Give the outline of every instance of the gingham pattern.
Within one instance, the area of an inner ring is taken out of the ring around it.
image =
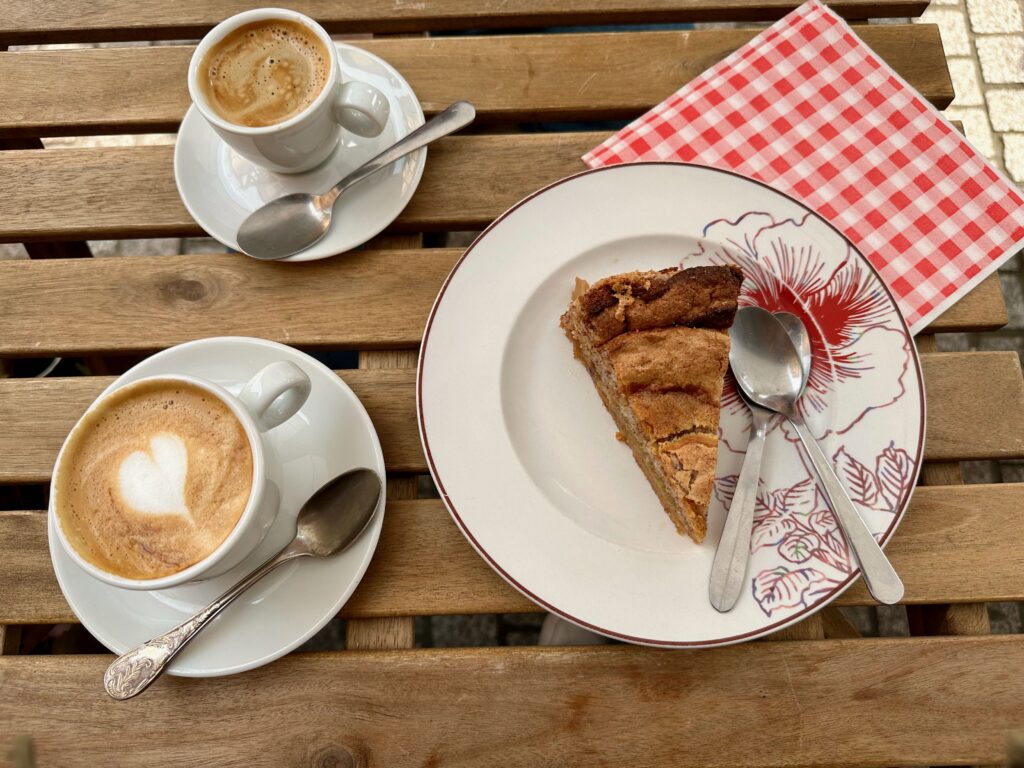
[[[898,304],[913,332],[917,332],[1024,245],[1024,199],[1018,189],[990,165],[922,96],[887,66],[835,14],[815,0],[810,0],[583,157],[589,167],[636,161],[679,160],[728,169],[760,180],[798,199],[838,227],[876,267],[897,298]]]

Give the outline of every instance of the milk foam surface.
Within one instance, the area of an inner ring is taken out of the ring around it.
[[[207,100],[220,117],[237,125],[259,127],[276,124],[296,115],[312,103],[323,89],[329,77],[330,57],[320,39],[303,25],[285,20],[266,20],[245,25],[233,31],[211,48],[201,64],[198,77]]]
[[[64,451],[55,485],[55,508],[68,541],[86,561],[109,573],[131,579],[148,579],[171,575],[207,557],[230,534],[247,505],[253,482],[253,456],[243,425],[222,401],[200,388],[175,380],[144,381],[118,390],[75,428]]]

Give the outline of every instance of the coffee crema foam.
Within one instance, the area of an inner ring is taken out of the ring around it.
[[[315,33],[298,23],[286,20],[266,20],[248,24],[234,30],[212,47],[201,63],[198,79],[209,104],[220,117],[234,124],[250,127],[263,127],[281,122],[301,112],[315,100],[328,82],[331,59],[322,42]]]
[[[116,392],[74,429],[62,457],[55,484],[55,509],[68,542],[83,559],[107,573],[131,579],[151,579],[172,575],[206,558],[231,533],[248,503],[253,481],[253,456],[244,427],[227,405],[204,389],[176,380],[154,380],[126,386]]]

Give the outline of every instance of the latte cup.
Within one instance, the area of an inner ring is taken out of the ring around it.
[[[58,455],[50,487],[50,519],[63,548],[81,569],[93,577],[112,586],[136,590],[158,590],[218,576],[239,564],[256,549],[273,523],[278,512],[279,495],[275,485],[268,480],[264,433],[289,420],[301,409],[311,390],[311,380],[299,367],[288,361],[277,361],[266,366],[250,379],[236,397],[214,382],[187,375],[172,375],[148,377],[108,390],[93,403],[68,435]],[[58,510],[63,502],[59,482],[67,449],[78,430],[91,423],[90,415],[102,410],[113,396],[124,388],[142,385],[148,382],[180,382],[202,390],[223,403],[240,424],[246,436],[252,457],[252,476],[248,501],[234,526],[220,544],[203,559],[177,572],[156,578],[134,579],[111,573],[88,561],[76,550],[64,528]]]
[[[386,96],[372,85],[343,77],[336,47],[324,29],[309,17],[291,10],[268,8],[242,12],[218,24],[201,40],[192,57],[188,71],[188,88],[193,103],[223,141],[236,152],[254,163],[279,173],[299,173],[319,165],[333,152],[345,130],[359,137],[376,137],[383,131],[387,123],[390,109]],[[320,93],[303,111],[281,122],[261,127],[250,127],[232,123],[219,116],[209,102],[199,80],[203,73],[202,63],[210,49],[240,26],[268,20],[286,20],[304,26],[320,40],[330,59],[328,79]]]

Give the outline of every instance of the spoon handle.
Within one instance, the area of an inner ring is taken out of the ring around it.
[[[109,666],[104,675],[104,688],[111,697],[118,700],[129,699],[141,693],[160,676],[172,659],[193,640],[206,625],[246,590],[280,565],[305,553],[289,545],[268,560],[195,615],[162,635],[152,639],[124,653]]]
[[[712,566],[709,594],[711,605],[720,612],[727,612],[734,607],[741,593],[750,553],[750,548],[757,489],[764,450],[767,427],[774,413],[758,406],[749,404],[752,418],[751,436],[721,537]]]
[[[321,205],[327,210],[346,189],[370,176],[404,156],[464,127],[473,121],[476,113],[473,105],[465,101],[457,101],[443,111],[354,171],[321,196]]]
[[[846,538],[858,561],[868,590],[875,599],[884,604],[896,604],[904,595],[904,585],[862,519],[827,457],[799,415],[795,413],[786,415],[796,429],[815,470],[824,487],[830,503]]]

